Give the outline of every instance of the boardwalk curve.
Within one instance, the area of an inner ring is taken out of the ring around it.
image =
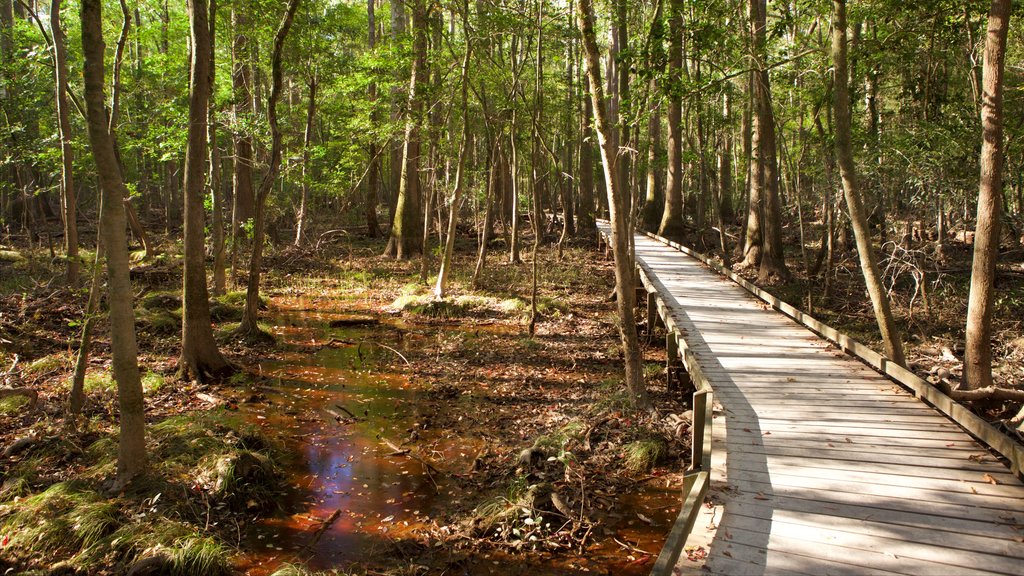
[[[931,575],[1024,574],[1024,484],[982,446],[957,425],[884,376],[778,312],[691,257],[643,235],[635,235],[636,258],[650,288],[656,289],[668,314],[711,385],[724,415],[715,422],[714,451],[723,461],[711,490],[723,505],[704,572],[733,575],[794,574],[814,575],[919,574]],[[675,571],[680,573],[693,566],[683,560]]]

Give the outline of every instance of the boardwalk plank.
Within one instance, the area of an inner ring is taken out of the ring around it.
[[[637,261],[667,316],[666,323],[682,334],[688,360],[695,361],[723,409],[715,421],[715,462],[725,470],[718,493],[725,509],[705,567],[710,573],[738,575],[791,574],[1024,574],[1024,486],[990,452],[953,423],[901,387],[679,251],[639,234],[635,240]]]

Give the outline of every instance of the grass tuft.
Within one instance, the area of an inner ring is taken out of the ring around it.
[[[623,446],[624,454],[624,460],[623,464],[626,469],[633,473],[640,473],[645,472],[666,456],[668,451],[666,442],[660,438],[649,438],[632,442]]]

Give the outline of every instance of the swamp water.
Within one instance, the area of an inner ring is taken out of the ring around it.
[[[277,383],[263,390],[257,402],[240,404],[240,413],[285,447],[289,459],[281,463],[289,490],[279,503],[282,512],[240,530],[241,557],[237,566],[250,576],[266,576],[285,563],[300,564],[315,570],[358,568],[371,569],[404,564],[429,565],[434,573],[481,574],[647,574],[678,510],[679,490],[639,482],[635,494],[617,498],[613,522],[596,529],[587,548],[575,554],[538,552],[513,555],[493,550],[451,550],[438,546],[435,556],[409,543],[426,541],[425,532],[437,529],[447,514],[472,508],[477,498],[451,476],[466,475],[487,443],[484,436],[465,437],[430,428],[430,410],[438,410],[436,403],[420,402],[427,392],[404,374],[403,351],[420,346],[431,346],[454,328],[395,323],[329,328],[331,321],[354,321],[351,315],[309,309],[300,301],[278,301],[273,331],[288,350],[279,360],[259,362],[257,372]],[[473,397],[462,397],[442,406],[444,410],[476,411],[489,409]],[[494,325],[487,328],[503,333],[505,326]],[[412,449],[411,457],[397,449]]]

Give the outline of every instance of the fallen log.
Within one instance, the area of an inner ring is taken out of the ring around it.
[[[38,393],[34,390],[24,387],[20,387],[18,388],[10,388],[0,389],[0,400],[10,397],[19,396],[25,397],[29,399],[29,409],[34,410],[38,402]]]

